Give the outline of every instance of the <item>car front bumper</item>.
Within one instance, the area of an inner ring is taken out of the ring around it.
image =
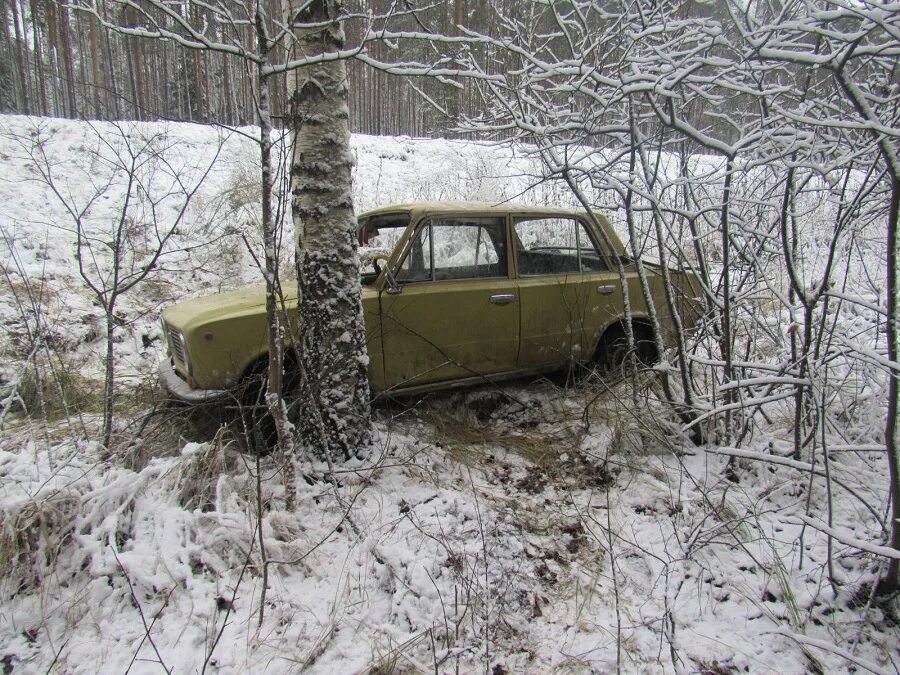
[[[158,370],[161,382],[168,393],[173,397],[186,403],[197,404],[217,401],[225,398],[231,393],[227,390],[199,389],[193,389],[176,373],[172,364],[169,359],[163,359],[158,366]]]

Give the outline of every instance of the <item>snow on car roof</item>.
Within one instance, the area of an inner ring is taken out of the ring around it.
[[[507,202],[446,201],[427,201],[388,205],[362,213],[358,217],[365,218],[380,215],[402,212],[418,215],[425,213],[437,214],[446,213],[482,213],[489,212],[521,214],[570,215],[584,215],[585,211],[561,208],[525,205]]]

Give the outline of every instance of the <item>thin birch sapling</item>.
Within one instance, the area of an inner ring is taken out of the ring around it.
[[[145,137],[121,123],[108,123],[107,128],[92,127],[95,143],[91,151],[95,167],[91,174],[73,175],[51,161],[46,146],[53,138],[44,125],[38,125],[31,135],[14,139],[35,171],[35,179],[46,186],[68,216],[68,224],[58,226],[74,236],[74,258],[79,276],[103,312],[104,330],[104,370],[102,428],[100,442],[107,453],[111,451],[115,397],[116,362],[115,357],[116,331],[123,319],[116,313],[120,299],[154,274],[160,259],[173,252],[173,239],[184,221],[189,208],[219,155],[225,139],[220,140],[210,161],[197,166],[178,165],[170,158],[174,149],[161,130]],[[73,188],[76,181],[83,181],[90,189]]]

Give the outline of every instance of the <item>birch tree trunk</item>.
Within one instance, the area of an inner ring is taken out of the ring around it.
[[[357,223],[352,204],[348,91],[345,66],[341,60],[323,62],[295,70],[289,76],[288,90],[294,139],[291,172],[294,223],[298,239],[297,258],[300,300],[300,405],[293,408],[299,413],[296,422],[302,442],[317,454],[331,461],[362,455],[369,444],[369,391],[356,233]],[[289,4],[289,18],[295,34],[295,58],[301,59],[342,49],[346,40],[340,19],[341,0],[311,0],[296,13]]]

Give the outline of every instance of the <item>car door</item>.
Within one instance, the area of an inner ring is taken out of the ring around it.
[[[611,323],[624,317],[624,302],[619,273],[614,267],[611,256],[586,224],[579,220],[577,226],[577,235],[581,273],[578,278],[579,290],[576,294],[580,303],[578,332],[581,340],[583,361],[592,358],[601,334]],[[633,307],[638,308],[633,301]]]
[[[542,216],[516,218],[513,223],[513,235],[520,301],[521,325],[519,368],[537,368],[559,366],[571,361],[585,361],[590,358],[599,330],[611,320],[618,276],[609,273],[606,261],[580,221],[574,217]]]
[[[515,368],[519,342],[519,308],[516,284],[509,276],[505,217],[474,217],[460,216],[427,218],[420,223],[407,251],[395,274],[398,292],[385,289],[380,293],[385,382],[387,388],[410,387],[509,371]]]

